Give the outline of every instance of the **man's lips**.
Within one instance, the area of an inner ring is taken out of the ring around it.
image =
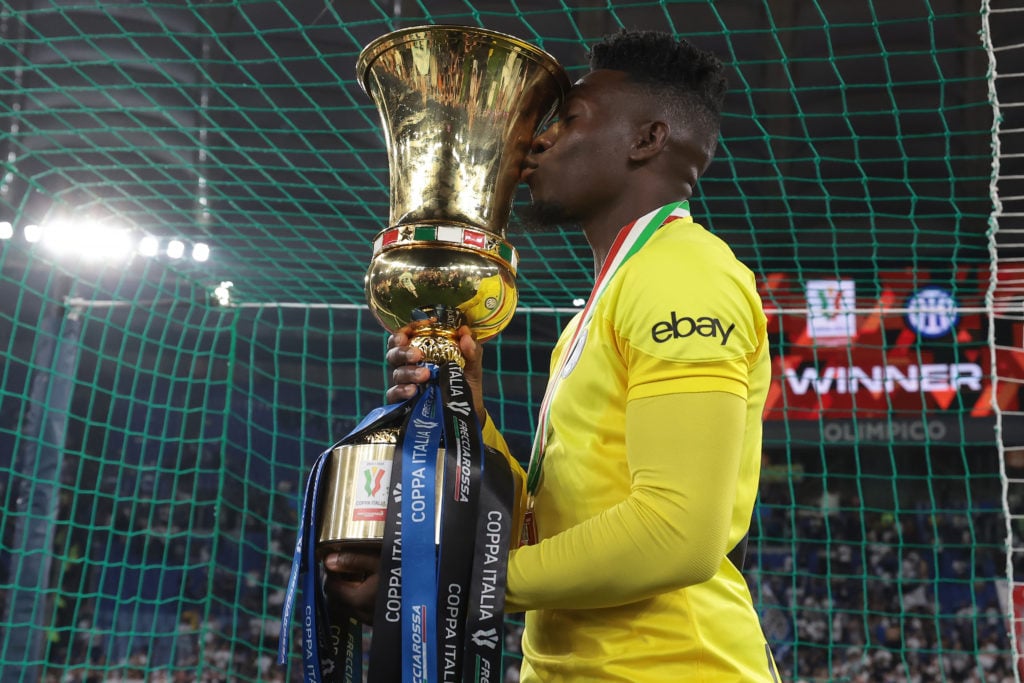
[[[520,182],[527,182],[531,175],[535,172],[537,168],[537,164],[532,162],[528,162],[523,164],[521,171],[520,178]]]

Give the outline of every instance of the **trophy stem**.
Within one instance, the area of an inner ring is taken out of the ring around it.
[[[457,363],[460,367],[464,367],[465,362],[458,344],[454,330],[435,327],[424,328],[410,339],[410,345],[421,350],[425,361],[438,365],[453,361]]]

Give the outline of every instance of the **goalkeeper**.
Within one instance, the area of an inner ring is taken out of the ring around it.
[[[623,31],[592,48],[590,72],[572,87],[556,122],[535,139],[522,171],[531,193],[530,220],[543,227],[579,223],[593,251],[596,283],[586,308],[568,324],[555,348],[528,479],[532,541],[512,551],[509,561],[506,611],[526,611],[521,681],[778,682],[777,670],[741,573],[743,548],[757,492],[762,438],[761,415],[770,379],[766,323],[752,273],[737,260],[727,245],[691,219],[687,199],[715,153],[726,83],[721,62],[709,53],[666,34]],[[376,588],[376,556],[347,551],[325,557],[330,592],[370,615]],[[405,400],[428,378],[419,353],[401,331],[392,336],[388,360],[395,368],[389,401]],[[480,347],[465,330],[460,341],[482,416]],[[500,436],[488,418],[484,431],[486,441],[500,447]]]

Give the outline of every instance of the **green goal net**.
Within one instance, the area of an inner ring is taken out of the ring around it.
[[[745,573],[785,681],[1018,681],[1018,628],[1024,595],[1016,586],[1024,458],[1019,385],[1022,364],[1021,161],[1024,155],[1024,14],[1010,2],[967,1],[455,0],[220,1],[9,0],[0,3],[0,560],[0,681],[299,681],[298,648],[287,667],[274,663],[302,484],[316,455],[384,400],[386,334],[365,307],[363,284],[372,242],[388,215],[387,161],[377,112],[355,81],[355,59],[362,46],[392,29],[430,23],[475,25],[510,33],[545,48],[578,76],[588,44],[619,27],[669,30],[717,52],[727,64],[730,84],[719,154],[690,204],[698,221],[727,240],[758,277],[771,331],[775,377],[768,401],[761,489]],[[508,237],[520,251],[520,307],[511,326],[487,348],[487,404],[517,455],[527,457],[552,343],[589,294],[593,263],[580,234],[520,235],[512,224]],[[519,622],[511,618],[506,635],[506,681],[517,680]]]

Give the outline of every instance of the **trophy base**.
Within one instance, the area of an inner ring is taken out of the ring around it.
[[[398,428],[385,428],[365,436],[366,443],[345,444],[332,449],[324,483],[325,494],[321,509],[317,548],[319,555],[334,550],[354,549],[363,546],[380,548],[384,533],[393,459],[396,454]],[[444,459],[444,449],[439,449],[436,462],[436,502],[435,542],[439,539]]]
[[[362,443],[347,444],[333,448],[324,479],[325,494],[320,513],[320,526],[317,538],[316,552],[320,557],[332,551],[380,550],[383,540],[393,459],[395,456],[399,427],[387,427],[364,435]],[[435,543],[439,543],[443,493],[444,448],[437,450],[436,473]],[[524,511],[521,497],[516,493],[513,500],[512,519],[515,530],[521,528]],[[512,468],[513,491],[518,492],[525,487],[525,477],[521,469]],[[518,546],[518,534],[512,540],[512,548]],[[497,457],[505,457],[489,448]]]

